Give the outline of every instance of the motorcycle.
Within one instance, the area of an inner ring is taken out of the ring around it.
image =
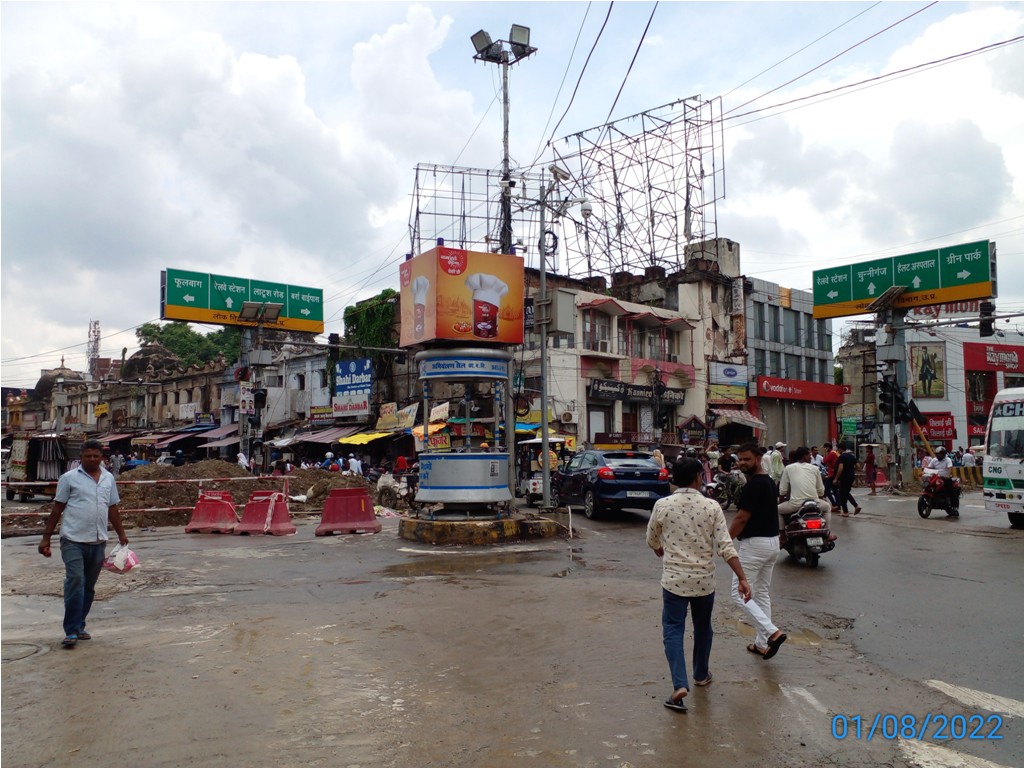
[[[781,545],[793,559],[804,558],[810,568],[818,567],[820,555],[835,549],[835,542],[827,525],[826,520],[819,509],[816,501],[809,499],[802,504],[798,511],[788,516],[784,527]]]
[[[959,517],[959,507],[961,491],[961,486],[959,478],[945,478],[929,470],[925,470],[922,482],[922,493],[918,501],[918,513],[923,518],[928,518],[934,509],[944,510],[951,517]]]

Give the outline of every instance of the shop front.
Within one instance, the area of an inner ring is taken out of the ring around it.
[[[845,401],[844,387],[837,385],[765,376],[759,376],[756,380],[756,396],[750,399],[750,410],[766,425],[766,431],[762,438],[766,443],[785,442],[790,450],[802,445],[810,446],[837,439],[836,409]]]
[[[660,444],[664,438],[668,442],[675,442],[676,409],[685,402],[686,389],[670,387],[657,383],[653,385],[633,384],[607,379],[595,379],[590,381],[587,390],[587,411],[590,442],[596,444],[598,435],[614,434],[631,436],[629,442],[635,446]]]
[[[963,346],[964,366],[964,385],[967,409],[966,417],[967,439],[969,445],[981,445],[984,441],[987,418],[996,394],[1000,389],[1024,386],[1024,345],[964,342]]]

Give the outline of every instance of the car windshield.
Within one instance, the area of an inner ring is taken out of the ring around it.
[[[633,452],[617,452],[604,454],[605,463],[610,467],[614,468],[619,467],[648,467],[661,468],[652,458],[650,454]]]
[[[1006,458],[1017,459],[1024,458],[1024,402],[1003,402],[996,405],[993,412],[989,434],[987,453],[996,458]]]

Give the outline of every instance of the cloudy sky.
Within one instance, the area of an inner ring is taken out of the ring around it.
[[[1024,36],[1024,6],[1018,3],[729,3],[649,2],[439,3],[4,3],[0,5],[2,92],[2,254],[2,384],[29,387],[64,354],[70,366],[83,369],[89,320],[101,321],[104,357],[136,348],[133,328],[159,316],[159,270],[171,267],[322,287],[326,298],[327,331],[340,331],[343,307],[397,283],[397,264],[409,249],[408,216],[416,162],[495,168],[500,164],[499,68],[474,62],[469,36],[482,27],[502,39],[512,22],[530,26],[537,54],[512,69],[511,157],[523,165],[533,160],[565,112],[554,138],[603,124],[624,81],[612,118],[628,116],[693,94],[724,97],[727,195],[718,208],[718,234],[741,243],[745,274],[809,290],[812,269],[983,239],[999,243],[1000,312],[1024,312],[1024,44],[1017,42],[868,85],[870,79]],[[782,107],[776,105],[853,83],[866,84]],[[999,325],[1016,339],[1024,318]]]

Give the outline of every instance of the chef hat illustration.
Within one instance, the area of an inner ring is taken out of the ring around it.
[[[412,281],[411,286],[414,304],[425,304],[430,286],[429,280],[426,277],[420,276]]]
[[[475,273],[467,278],[465,282],[466,287],[473,291],[473,301],[488,303],[500,307],[501,298],[505,296],[509,290],[508,286],[499,278],[493,275],[482,273]]]

